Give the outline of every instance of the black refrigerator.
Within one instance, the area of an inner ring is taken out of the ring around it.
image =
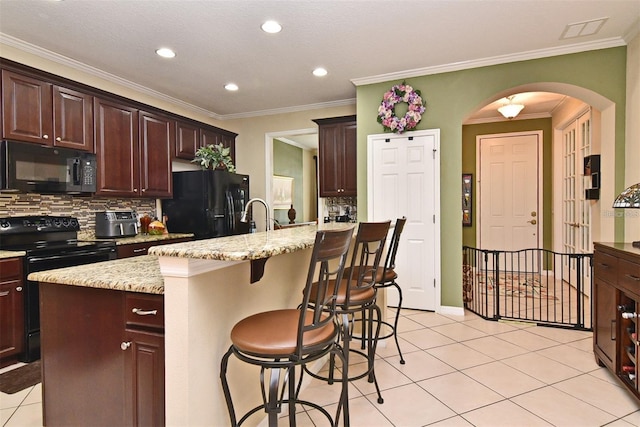
[[[166,199],[162,201],[162,213],[167,216],[167,229],[173,233],[194,233],[196,239],[202,239],[248,233],[249,225],[239,221],[249,199],[249,176],[220,170],[199,170],[197,171],[182,171],[173,173],[173,199]]]

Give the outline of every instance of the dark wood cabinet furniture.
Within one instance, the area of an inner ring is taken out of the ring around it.
[[[98,160],[98,195],[110,197],[139,197],[162,198],[172,196],[171,181],[171,159],[193,160],[196,149],[203,145],[222,143],[231,149],[231,156],[235,165],[235,133],[181,116],[76,82],[0,58],[2,77],[2,138],[53,146],[67,147],[96,153]]]
[[[140,193],[139,167],[138,126],[138,110],[133,107],[113,101],[99,98],[94,99],[96,157],[98,174],[97,179],[97,194],[104,196],[137,197]]]
[[[176,121],[166,117],[144,111],[139,111],[139,132],[140,195],[145,197],[168,198],[172,197],[172,161],[176,137]]]
[[[30,77],[3,70],[2,75],[3,125],[3,138],[46,145],[52,145],[53,125],[52,84]]]
[[[109,100],[95,98],[96,155],[98,168],[97,194],[105,196],[146,197],[171,197],[172,193],[171,158],[175,139],[175,122],[167,118],[140,110]]]
[[[200,128],[193,124],[180,121],[177,121],[176,128],[176,134],[175,157],[180,159],[191,160],[194,158],[196,150],[200,147]]]
[[[0,260],[0,367],[8,365],[15,362],[18,356],[24,350],[24,302],[23,283],[22,262],[22,258],[8,258]]]
[[[197,149],[203,146],[210,145],[216,145],[221,143],[225,147],[230,148],[230,154],[235,166],[235,134],[217,129],[199,127],[189,123],[178,121],[176,126],[177,132],[175,151],[175,157],[187,160],[193,160]]]
[[[16,73],[3,70],[2,75],[3,101],[3,138],[46,145],[70,148],[85,151],[93,152],[93,113],[92,96],[82,92]]]
[[[84,287],[40,283],[42,310],[43,417],[45,425],[164,425],[164,315],[163,296]]]
[[[345,116],[332,118],[313,120],[319,127],[319,154],[318,158],[320,197],[357,196],[357,133],[356,116]]]
[[[640,332],[640,271],[640,249],[634,248],[631,244],[615,243],[596,243],[594,255],[594,352],[597,360],[602,366],[606,366],[631,392],[636,398],[640,400],[640,383],[637,376],[640,365],[640,342],[637,337]]]
[[[184,238],[176,238],[161,240],[150,242],[137,243],[127,244],[121,244],[116,246],[117,256],[118,259],[122,258],[126,258],[136,256],[147,255],[148,249],[153,246],[183,242],[190,241],[194,239],[190,237]]]
[[[231,134],[227,134],[217,131],[210,129],[201,129],[200,136],[200,146],[216,145],[221,144],[225,147],[230,148],[230,154],[235,166],[235,136]]]

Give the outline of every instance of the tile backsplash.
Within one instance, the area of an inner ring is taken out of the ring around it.
[[[324,218],[329,217],[332,222],[336,216],[348,215],[354,221],[357,217],[357,197],[325,197],[324,214]]]
[[[83,231],[93,230],[95,226],[95,212],[107,210],[134,210],[141,214],[154,212],[156,208],[156,199],[142,199],[87,197],[64,195],[49,195],[30,193],[28,194],[0,194],[0,217],[6,217],[32,215],[72,216],[77,218]]]

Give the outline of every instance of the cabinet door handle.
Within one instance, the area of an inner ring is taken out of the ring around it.
[[[626,277],[635,281],[640,281],[640,277],[635,276],[631,274],[625,274],[625,278]]]
[[[132,312],[138,315],[144,316],[149,315],[157,315],[157,310],[143,310],[138,308],[134,308],[133,307]]]
[[[0,292],[0,297],[3,297],[9,295],[9,291],[2,291],[4,292]]]
[[[56,140],[57,142],[61,142],[62,140],[62,138],[61,137],[57,137]]]
[[[613,319],[611,321],[611,340],[614,341],[616,340],[615,332],[616,328],[615,329],[616,321],[617,320]]]
[[[599,263],[599,265],[603,268],[609,268],[609,265],[604,263]]]
[[[44,134],[43,137],[43,139],[48,139],[49,138],[48,134]]]
[[[16,289],[17,292],[20,292],[24,289],[20,286],[18,286]]]
[[[147,248],[140,248],[138,249],[134,249],[133,252],[136,253],[146,252],[147,250]]]
[[[121,345],[121,349],[124,351],[128,349],[131,345],[131,342],[122,342]]]

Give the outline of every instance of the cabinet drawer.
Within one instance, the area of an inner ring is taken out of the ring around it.
[[[6,259],[0,260],[0,280],[4,281],[9,280],[21,278],[22,274],[22,263],[21,259],[17,258]]]
[[[633,263],[622,259],[618,263],[618,285],[619,287],[636,295],[640,295],[640,264]]]
[[[594,276],[598,278],[608,282],[612,284],[616,284],[617,276],[618,258],[608,254],[596,251],[594,258]]]
[[[127,293],[125,297],[126,301],[125,307],[125,319],[127,327],[134,327],[157,329],[164,329],[164,303],[162,295]]]

